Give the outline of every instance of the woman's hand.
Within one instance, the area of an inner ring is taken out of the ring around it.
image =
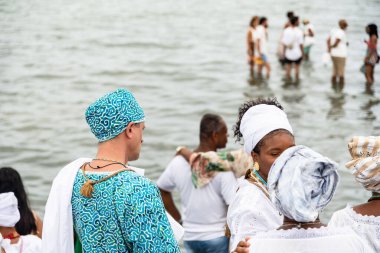
[[[250,237],[246,237],[244,240],[239,242],[236,248],[233,252],[234,253],[249,253],[249,251],[250,243],[248,242],[250,239]]]

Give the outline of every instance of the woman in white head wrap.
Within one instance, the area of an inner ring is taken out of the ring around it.
[[[284,216],[284,220],[282,224],[279,228],[266,232],[257,233],[250,241],[251,245],[250,250],[251,253],[283,253],[312,252],[325,253],[334,252],[357,253],[372,252],[365,243],[349,228],[333,228],[327,227],[320,222],[318,217],[320,212],[331,200],[335,192],[338,181],[338,177],[337,170],[338,166],[335,162],[304,146],[295,146],[284,151],[274,163],[271,168],[268,179],[268,186],[271,199],[277,208]]]
[[[334,213],[328,225],[332,227],[350,226],[359,236],[365,240],[375,252],[380,252],[380,136],[355,136],[349,141],[348,148],[353,159],[347,163],[346,166],[354,176],[356,181],[360,183],[367,191],[371,192],[371,196],[367,202],[355,206],[347,205],[347,207]]]
[[[0,249],[6,253],[20,252],[29,253],[41,253],[41,239],[34,235],[19,236],[16,231],[15,226],[20,218],[20,214],[18,208],[18,202],[13,192],[9,192],[5,193],[1,193],[0,196]]]
[[[230,242],[230,249],[238,252],[249,244],[243,240],[248,240],[247,236],[251,236],[258,232],[278,228],[282,223],[283,218],[270,200],[267,185],[267,180],[271,165],[280,154],[286,149],[295,145],[293,131],[288,121],[287,116],[282,107],[274,97],[270,99],[258,99],[244,103],[240,108],[237,122],[234,128],[234,134],[237,141],[244,140],[244,148],[245,152],[251,155],[255,165],[255,169],[247,171],[245,179],[239,181],[239,189],[233,202],[229,207],[227,215],[227,221],[231,236]]]

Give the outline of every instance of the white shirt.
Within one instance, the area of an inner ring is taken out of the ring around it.
[[[281,42],[286,46],[285,53],[285,57],[290,60],[297,60],[301,58],[302,56],[302,52],[300,47],[303,43],[303,33],[301,29],[297,27],[294,27],[290,26],[284,30],[282,40]]]
[[[337,39],[340,39],[340,42],[339,42],[337,47],[331,48],[331,56],[338,57],[347,57],[347,40],[346,36],[345,31],[340,28],[335,28],[337,29],[333,29],[330,33],[330,45],[334,45]]]
[[[332,227],[339,227],[348,226],[352,228],[358,236],[365,240],[372,249],[376,252],[380,252],[380,216],[368,216],[359,214],[354,211],[349,204],[346,208],[335,212],[332,217],[328,225]]]
[[[307,47],[313,45],[315,42],[314,36],[311,36],[310,32],[308,31],[310,30],[314,33],[314,26],[310,23],[305,26],[304,27],[304,46]]]
[[[239,188],[233,201],[229,207],[227,217],[227,222],[231,233],[230,244],[230,250],[234,250],[239,242],[247,236],[255,235],[258,232],[266,231],[278,228],[283,223],[283,217],[264,193],[264,192],[255,185],[244,179],[242,178],[238,179]]]
[[[255,43],[258,43],[254,46],[256,46],[255,52],[255,56],[259,57],[260,56],[258,48],[259,45],[262,54],[267,54],[267,34],[266,29],[264,26],[260,25],[259,24],[256,28],[254,35]]]
[[[41,246],[42,242],[40,238],[34,235],[30,235],[20,236],[20,238],[18,242],[14,244],[11,244],[9,239],[3,239],[0,233],[0,247],[4,248],[5,252],[8,253],[17,253],[21,252],[26,253],[40,253],[41,251]]]
[[[335,228],[324,227],[320,228],[299,229],[295,228],[287,230],[274,230],[257,234],[256,236],[251,238],[250,243],[251,244],[250,253],[333,253],[373,253],[361,238],[356,235],[349,227],[341,228]]]
[[[225,235],[225,227],[226,223],[227,207],[233,200],[236,190],[236,179],[232,172],[221,172],[216,175],[209,184],[201,188],[195,188],[192,182],[191,176],[192,176],[190,165],[182,156],[176,156],[169,164],[157,182],[158,187],[166,191],[171,192],[176,188],[180,193],[182,208],[182,214],[183,226],[185,230],[184,240],[188,241],[197,240],[201,241],[214,239]]]

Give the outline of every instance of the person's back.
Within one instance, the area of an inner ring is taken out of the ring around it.
[[[223,236],[226,222],[227,206],[231,203],[234,196],[234,186],[235,178],[232,172],[225,172],[219,173],[214,177],[212,181],[203,187],[199,188],[195,188],[192,181],[192,173],[189,163],[181,156],[176,156],[169,164],[157,183],[160,188],[167,191],[171,191],[177,188],[180,194],[182,209],[182,219],[185,230],[184,240],[208,240]]]
[[[338,228],[320,227],[322,228],[302,229],[295,228],[287,230],[274,230],[258,234],[251,242],[250,251],[256,253],[296,253],[300,252],[305,253],[369,253],[371,252],[357,235],[349,228]]]
[[[368,200],[368,201],[355,206],[347,205],[347,207],[334,213],[329,223],[329,226],[334,227],[342,227],[346,226],[352,228],[358,236],[362,238],[375,252],[380,252],[380,136],[354,136],[347,145],[352,158],[346,165],[346,166],[354,176],[356,181],[362,185],[366,190],[372,192],[372,196]]]
[[[160,189],[167,210],[174,218],[183,223],[185,231],[184,238],[184,242],[187,252],[213,252],[228,252],[228,239],[224,235],[227,211],[227,207],[232,200],[235,193],[235,186],[236,180],[232,172],[219,172],[214,174],[206,184],[199,186],[194,182],[194,176],[189,163],[181,156],[176,156],[169,164],[156,183]],[[207,114],[202,117],[200,125],[200,143],[195,152],[202,152],[215,151],[219,148],[224,148],[227,141],[227,128],[225,122],[219,115],[211,114]],[[179,191],[181,196],[182,210],[182,218],[173,201],[171,193],[176,189]]]
[[[302,46],[303,40],[303,34],[299,27],[293,26],[289,26],[284,30],[282,42],[286,47],[285,50],[285,57],[290,60],[297,60],[302,57],[302,51],[300,47],[301,44]]]
[[[330,51],[331,56],[336,57],[347,57],[347,40],[345,31],[341,28],[335,28],[331,30],[330,35],[330,45],[334,45],[338,39],[339,41],[339,42],[336,47],[331,48],[331,53]]]
[[[79,191],[86,180],[83,176],[80,170],[75,179],[72,198],[72,203],[74,227],[77,232],[83,247],[83,252],[99,252],[106,247],[108,252],[175,252],[176,247],[176,243],[173,239],[173,235],[167,220],[158,189],[152,182],[132,171],[124,171],[109,179],[95,186],[94,192],[91,198],[84,197]],[[86,174],[91,180],[96,181],[112,173],[91,172]],[[162,242],[157,245],[153,240]],[[154,238],[150,235],[155,234]],[[148,229],[149,233],[145,233]]]

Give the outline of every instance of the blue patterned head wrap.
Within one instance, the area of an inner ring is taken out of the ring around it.
[[[289,148],[282,153],[274,162],[270,170],[268,178],[268,186],[271,199],[279,211],[287,217],[300,222],[308,222],[315,221],[318,217],[319,213],[331,200],[335,192],[339,179],[337,171],[338,166],[336,163],[307,147],[299,145]]]
[[[97,100],[86,109],[85,116],[86,120],[92,132],[100,142],[103,142],[111,139],[115,137],[125,130],[128,124],[131,122],[139,123],[145,120],[144,112],[134,97],[132,93],[125,89],[117,89],[117,90],[102,97]]]

